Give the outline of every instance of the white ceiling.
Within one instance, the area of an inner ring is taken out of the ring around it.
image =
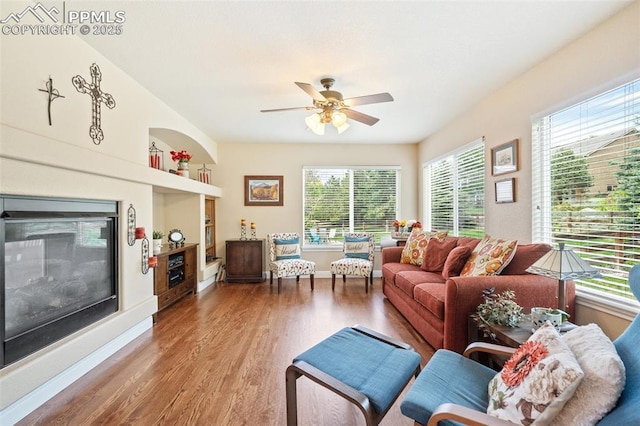
[[[84,36],[88,43],[218,143],[290,143],[294,142],[383,143],[414,143],[420,141],[491,93],[630,3],[624,0],[478,1],[105,1],[82,2],[88,10],[124,10],[126,15],[122,36]],[[341,136],[329,125],[324,136],[317,136],[305,128],[304,117],[310,114],[304,110],[264,113],[259,110],[311,105],[311,98],[295,85],[295,81],[310,83],[322,91],[319,80],[327,75],[336,79],[333,89],[342,92],[345,98],[387,92],[395,98],[395,102],[358,106],[355,110],[380,118],[380,122],[370,127],[355,121]]]

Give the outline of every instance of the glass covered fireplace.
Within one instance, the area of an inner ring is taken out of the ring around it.
[[[0,368],[26,356],[113,313],[118,309],[116,272],[118,211],[116,202],[5,196],[0,195],[0,274],[2,281],[0,296],[1,313],[0,326],[2,349],[0,356]]]

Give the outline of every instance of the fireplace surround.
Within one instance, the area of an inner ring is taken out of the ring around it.
[[[84,200],[0,195],[0,276],[2,280],[0,291],[0,338],[2,345],[0,353],[0,368],[12,363],[116,312],[118,308],[117,254],[118,206],[117,201]]]

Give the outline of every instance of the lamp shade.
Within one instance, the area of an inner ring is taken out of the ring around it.
[[[600,272],[591,266],[571,250],[564,250],[564,243],[559,243],[559,249],[551,250],[532,265],[525,270],[528,272],[560,280],[570,280],[582,278],[596,278],[602,276]]]

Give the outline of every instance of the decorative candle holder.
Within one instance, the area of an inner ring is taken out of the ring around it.
[[[157,256],[150,256],[148,259],[148,264],[149,268],[155,268],[157,265]]]
[[[135,230],[135,239],[142,239],[146,237],[145,227],[136,227]]]
[[[211,169],[206,168],[205,164],[204,163],[202,168],[197,169],[198,175],[198,180],[203,183],[210,184],[211,182]]]
[[[255,222],[251,222],[250,225],[251,234],[250,238],[251,240],[255,240],[257,239],[256,234],[256,227]]]
[[[246,232],[246,223],[245,219],[241,219],[241,233],[240,240],[245,240],[247,239]]]
[[[145,236],[142,240],[141,249],[142,264],[141,269],[143,274],[147,274],[149,270],[149,241]]]
[[[136,211],[131,203],[127,214],[127,241],[129,246],[134,246],[136,239],[135,235],[136,215]]]
[[[155,142],[151,142],[153,143],[149,149],[149,166],[155,169],[164,170],[163,159],[163,151],[156,147]]]

